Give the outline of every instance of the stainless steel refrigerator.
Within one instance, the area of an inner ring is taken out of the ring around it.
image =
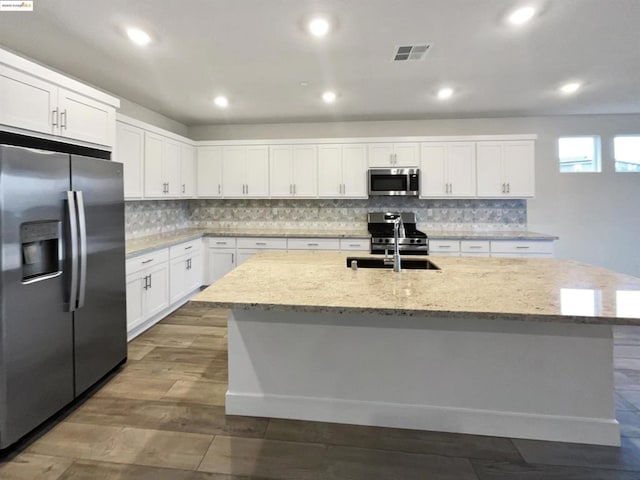
[[[109,161],[109,152],[0,132],[0,267],[0,450],[9,446],[71,402],[126,359],[126,303],[123,182],[121,164]]]

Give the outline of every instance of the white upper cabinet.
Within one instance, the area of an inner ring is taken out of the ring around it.
[[[270,183],[269,187],[271,197],[286,198],[310,198],[317,197],[317,145],[279,145],[270,147],[269,156]]]
[[[144,192],[145,198],[175,198],[181,195],[182,186],[180,181],[181,169],[181,152],[180,143],[154,133],[149,132],[145,132]]]
[[[190,145],[184,143],[180,145],[180,172],[181,186],[180,193],[182,197],[194,197],[196,194],[196,181],[195,174],[196,170],[195,159],[195,149]]]
[[[367,188],[367,146],[362,144],[346,144],[342,145],[318,145],[318,192],[320,197],[327,198],[364,198],[368,197]]]
[[[197,147],[197,196],[205,198],[218,198],[222,196],[222,147]]]
[[[369,144],[368,148],[369,162],[369,167],[417,167],[420,162],[419,153],[420,155],[420,147],[418,143],[408,142],[404,143],[381,143]]]
[[[518,198],[531,197],[535,196],[535,184],[534,141],[477,142],[477,192],[479,197],[514,197]]]
[[[57,93],[58,89],[55,85],[7,67],[0,65],[0,123],[7,125],[43,133],[54,134],[54,128],[58,127],[56,115],[57,103]]]
[[[59,126],[59,135],[66,137],[102,145],[113,145],[115,133],[115,108],[71,91],[60,88],[58,94]]]
[[[440,142],[431,142],[421,144],[421,183],[420,194],[421,198],[464,197],[471,197],[476,196],[476,165],[475,142],[454,142],[450,143]]]
[[[113,160],[123,163],[124,167],[124,198],[143,198],[143,172],[144,150],[144,131],[140,128],[129,125],[125,123],[117,122],[116,139],[116,146]]]
[[[222,148],[222,167],[223,177],[222,188],[225,197],[242,197],[265,198],[269,196],[269,151],[267,146],[232,146]]]
[[[115,105],[119,105],[119,101],[98,91],[13,55],[0,50],[0,123],[7,126],[106,146],[113,146],[115,141]],[[42,78],[1,63],[4,58],[16,61],[23,68],[36,70],[47,79]],[[57,81],[76,86],[82,93],[60,86]],[[48,76],[54,80],[48,82]]]

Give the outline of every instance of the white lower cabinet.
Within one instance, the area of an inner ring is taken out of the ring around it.
[[[198,288],[203,284],[202,277],[202,264],[201,239],[188,242],[170,247],[170,303],[175,304]]]
[[[429,237],[429,254],[433,256],[462,256],[505,257],[525,257],[523,258],[543,257],[552,258],[554,254],[553,240],[470,240],[440,239]]]
[[[340,250],[340,240],[336,238],[289,238],[287,241],[287,246],[288,250],[325,251],[336,251]]]
[[[429,238],[428,242],[429,246],[429,255],[434,256],[460,256],[460,241],[458,240],[439,239]]]
[[[127,329],[130,333],[146,321],[164,310],[169,306],[169,278],[168,249],[162,249],[127,260],[126,265],[127,277],[126,281],[127,301]]]
[[[250,257],[262,251],[287,251],[287,238],[267,237],[239,237],[237,240],[237,261],[236,266],[240,265]]]
[[[370,253],[370,238],[340,238],[340,250],[344,252],[349,252]]]
[[[540,258],[552,258],[554,255],[554,245],[552,240],[529,240],[525,241],[513,240],[496,240],[491,242],[491,257],[517,257]]]
[[[208,267],[207,278],[207,284],[213,283],[221,278],[236,267],[236,239],[232,237],[210,237],[205,239],[207,247],[207,263]]]

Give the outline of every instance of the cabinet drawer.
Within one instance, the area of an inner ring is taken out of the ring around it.
[[[460,251],[464,253],[490,253],[490,242],[486,240],[482,241],[466,240],[461,240],[460,245]]]
[[[126,274],[129,275],[149,267],[165,262],[169,261],[169,249],[167,248],[157,250],[131,258],[126,261]]]
[[[287,238],[279,238],[267,237],[263,238],[255,237],[241,237],[237,239],[237,248],[260,249],[280,249],[287,250]]]
[[[429,239],[429,253],[449,253],[456,253],[460,251],[460,240],[445,240]]]
[[[354,239],[344,238],[340,240],[340,249],[344,251],[370,251],[370,239],[360,239],[362,238]]]
[[[497,240],[495,241],[491,241],[491,253],[504,253],[527,254],[553,254],[553,241],[524,241],[502,240]]]
[[[207,244],[209,248],[236,248],[236,237],[206,237]]]
[[[291,238],[287,240],[289,250],[340,250],[340,243],[339,239],[329,238]]]
[[[187,254],[192,254],[200,251],[202,242],[201,238],[196,240],[186,242],[170,247],[170,260]]]

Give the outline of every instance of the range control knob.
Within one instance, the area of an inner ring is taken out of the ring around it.
[[[421,243],[421,239],[417,239],[416,238],[415,243]]]

